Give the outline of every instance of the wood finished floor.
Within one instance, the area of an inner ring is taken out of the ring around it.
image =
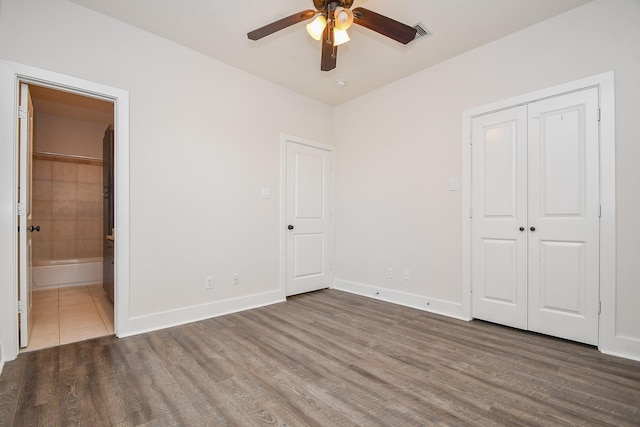
[[[640,426],[640,363],[599,353],[595,348],[478,321],[464,322],[334,290],[326,290],[290,298],[287,302],[123,339],[110,336],[19,355],[15,361],[6,363],[0,381],[0,426],[108,425],[117,426],[308,426],[529,425]]]

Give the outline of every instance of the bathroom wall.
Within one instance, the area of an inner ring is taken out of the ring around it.
[[[33,166],[33,224],[41,226],[40,232],[33,233],[33,259],[35,264],[39,261],[102,257],[102,161],[77,159],[69,157],[35,154]]]
[[[32,210],[33,216],[33,225],[40,225],[40,232],[33,233],[33,259],[36,264],[43,261],[101,257],[103,240],[102,223],[103,210],[102,185],[102,138],[108,123],[99,123],[51,114],[38,112],[38,105],[36,101],[35,115]]]
[[[102,114],[99,119],[89,119],[91,111],[80,108],[71,109],[63,104],[55,104],[34,97],[35,125],[34,151],[54,153],[85,157],[102,160],[102,143],[105,130],[112,121],[113,115],[106,117]],[[32,93],[38,93],[38,91],[32,89]],[[68,95],[72,98],[77,95]]]

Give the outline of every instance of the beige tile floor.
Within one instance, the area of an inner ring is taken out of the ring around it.
[[[113,304],[100,284],[95,285],[33,291],[32,320],[32,327],[29,339],[29,345],[20,351],[26,352],[112,334],[114,330]]]

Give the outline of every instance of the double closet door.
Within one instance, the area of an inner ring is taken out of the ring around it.
[[[477,117],[472,122],[472,317],[594,345],[598,342],[599,293],[599,163],[598,88],[593,88],[538,101]]]

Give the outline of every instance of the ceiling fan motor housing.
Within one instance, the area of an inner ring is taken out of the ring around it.
[[[351,8],[354,0],[313,0],[316,10],[321,11],[325,11],[328,5],[335,3],[335,7]]]

